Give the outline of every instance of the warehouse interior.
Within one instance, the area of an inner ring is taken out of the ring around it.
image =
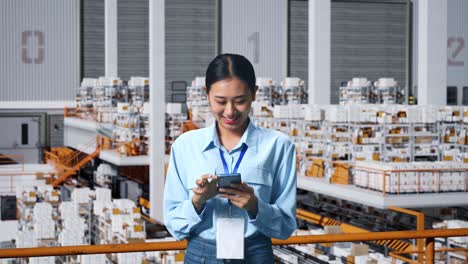
[[[297,230],[292,236],[352,234],[399,231],[468,229],[468,51],[468,1],[464,0],[162,0],[16,0],[0,2],[0,54],[2,87],[0,91],[0,263],[183,263],[184,250],[165,250],[127,253],[11,256],[5,250],[21,248],[143,243],[175,241],[163,225],[163,197],[166,171],[172,142],[184,132],[208,126],[214,122],[204,91],[206,66],[220,53],[240,53],[252,62],[256,71],[258,92],[249,118],[258,126],[278,130],[288,135],[296,146],[297,194]],[[424,257],[424,239],[402,238],[368,241],[274,245],[275,263],[468,263],[468,235],[434,238],[432,258]]]

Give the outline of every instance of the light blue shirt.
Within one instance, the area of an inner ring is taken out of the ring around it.
[[[245,237],[250,237],[259,232],[269,237],[283,239],[288,238],[296,228],[296,163],[295,146],[287,135],[274,130],[256,127],[251,120],[248,126],[237,146],[229,152],[221,145],[218,137],[215,123],[209,127],[188,132],[180,136],[172,145],[164,193],[164,219],[166,227],[173,236],[179,240],[191,237],[196,237],[212,240],[216,240],[216,222],[218,217],[241,217],[245,219]],[[239,157],[243,144],[247,144],[248,148],[240,164],[238,171],[241,175],[243,181],[253,188],[258,201],[258,212],[255,219],[251,219],[246,210],[240,209],[229,203],[227,199],[217,196],[208,200],[202,212],[198,215],[191,200],[194,193],[191,189],[196,187],[196,180],[205,174],[219,174],[224,172],[219,150],[222,150],[230,172],[232,171]]]

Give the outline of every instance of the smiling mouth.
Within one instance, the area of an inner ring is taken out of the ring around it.
[[[234,119],[223,117],[224,122],[229,125],[233,125],[234,124],[237,122],[238,118],[232,118]]]

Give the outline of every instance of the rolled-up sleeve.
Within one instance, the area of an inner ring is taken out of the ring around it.
[[[196,212],[189,195],[189,190],[187,186],[186,178],[181,174],[177,165],[178,159],[176,155],[184,151],[178,151],[176,144],[174,144],[171,149],[169,163],[164,192],[164,223],[169,231],[176,239],[181,240],[187,238],[192,230],[201,223],[205,210],[202,211],[200,215]]]
[[[269,237],[281,239],[285,239],[289,237],[296,228],[296,161],[295,146],[291,141],[287,140],[281,149],[279,155],[280,162],[273,179],[271,201],[266,201],[262,200],[262,197],[258,197],[258,210],[256,218],[250,221],[260,232]]]

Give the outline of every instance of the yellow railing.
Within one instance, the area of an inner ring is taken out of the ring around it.
[[[323,243],[350,242],[370,241],[404,239],[425,239],[425,263],[430,264],[434,263],[434,238],[439,238],[461,236],[468,236],[468,228],[461,229],[426,230],[406,231],[379,232],[367,233],[343,234],[319,235],[295,236],[285,240],[272,239],[274,245],[310,244]],[[187,241],[179,241],[177,242],[156,242],[146,243],[124,244],[94,245],[53,247],[33,248],[0,249],[0,258],[11,258],[72,255],[118,253],[175,250],[182,250],[186,249]],[[412,251],[398,252],[405,253],[420,252],[420,250]],[[468,250],[464,248],[458,250]]]
[[[424,230],[425,226],[425,217],[424,213],[407,209],[396,207],[391,205],[388,209],[398,212],[410,215],[415,216],[417,221],[417,227],[416,225],[417,230]],[[423,257],[422,252],[424,246],[424,242],[423,239],[418,239],[417,242],[417,247],[418,251],[420,251],[418,254],[418,262],[422,262]],[[394,257],[398,258],[395,256],[394,256]]]

